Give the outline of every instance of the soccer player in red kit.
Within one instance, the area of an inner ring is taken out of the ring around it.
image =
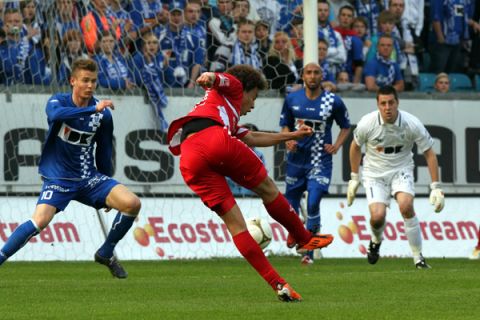
[[[205,72],[196,80],[197,84],[205,88],[206,93],[202,101],[197,104],[189,114],[172,122],[167,137],[171,151],[175,156],[181,153],[180,169],[185,182],[201,199],[206,206],[217,213],[224,222],[232,236],[235,245],[241,254],[276,292],[280,301],[302,301],[301,297],[274,269],[259,246],[248,232],[244,218],[228,186],[225,177],[229,177],[238,184],[253,191],[261,197],[270,216],[284,226],[295,239],[299,250],[311,250],[329,245],[333,240],[332,235],[313,235],[305,229],[302,222],[272,180],[268,176],[264,165],[249,147],[268,147],[291,139],[300,139],[313,133],[310,127],[303,125],[297,131],[282,133],[252,132],[238,125],[239,118],[252,110],[259,91],[267,88],[266,81],[260,72],[248,65],[237,65],[222,73]]]

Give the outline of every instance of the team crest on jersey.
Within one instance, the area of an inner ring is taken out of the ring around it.
[[[91,121],[89,122],[89,126],[91,126],[94,132],[95,131],[96,131],[98,127],[100,127],[102,117],[103,119],[103,114],[99,113],[95,113],[90,116]]]

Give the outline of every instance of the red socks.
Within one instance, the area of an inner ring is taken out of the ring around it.
[[[247,230],[232,237],[234,242],[234,243],[241,254],[270,285],[274,290],[278,290],[277,284],[286,284],[285,280],[279,276],[279,275],[272,266],[265,256],[263,252],[259,246],[251,236]]]
[[[275,200],[268,204],[264,204],[267,211],[271,217],[277,221],[286,228],[288,232],[292,235],[295,240],[297,244],[304,244],[308,242],[311,237],[311,233],[306,230],[298,215],[281,192],[280,192]]]

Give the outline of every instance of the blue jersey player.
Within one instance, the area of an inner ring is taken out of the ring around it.
[[[328,91],[323,91],[321,86],[322,76],[321,67],[316,63],[309,63],[303,69],[302,78],[304,82],[304,88],[288,95],[285,100],[282,111],[280,122],[283,132],[293,131],[302,124],[310,125],[314,131],[313,135],[297,141],[290,140],[286,142],[287,152],[286,187],[286,197],[294,209],[298,212],[303,193],[308,190],[307,205],[307,229],[314,233],[319,233],[321,225],[320,220],[320,203],[322,196],[328,192],[332,171],[332,155],[338,151],[345,141],[350,131],[350,122],[347,109],[340,97]],[[340,132],[335,142],[332,145],[332,134],[331,130],[334,120],[340,128]],[[304,264],[313,263],[313,253],[311,251],[301,259]],[[292,248],[295,244],[293,238],[289,235],[287,245]]]
[[[72,88],[72,94],[55,94],[49,100],[46,107],[49,128],[46,141],[42,151],[39,170],[44,182],[33,217],[16,228],[0,251],[0,265],[21,248],[32,237],[36,235],[48,225],[56,213],[64,210],[72,199],[95,208],[115,209],[119,211],[105,242],[95,254],[95,261],[108,267],[113,276],[119,278],[126,278],[128,274],[119,263],[113,254],[114,247],[124,236],[130,228],[140,209],[140,199],[124,186],[112,178],[112,147],[113,125],[110,109],[114,108],[111,100],[98,101],[93,96],[97,81],[97,66],[94,61],[87,59],[79,59],[73,63],[70,81]]]

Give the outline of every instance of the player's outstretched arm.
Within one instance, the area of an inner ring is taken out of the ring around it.
[[[246,144],[251,147],[267,147],[279,144],[279,143],[290,140],[298,140],[312,135],[313,131],[311,127],[303,125],[297,130],[292,132],[285,132],[275,133],[255,131],[256,132],[250,132],[241,139]]]

